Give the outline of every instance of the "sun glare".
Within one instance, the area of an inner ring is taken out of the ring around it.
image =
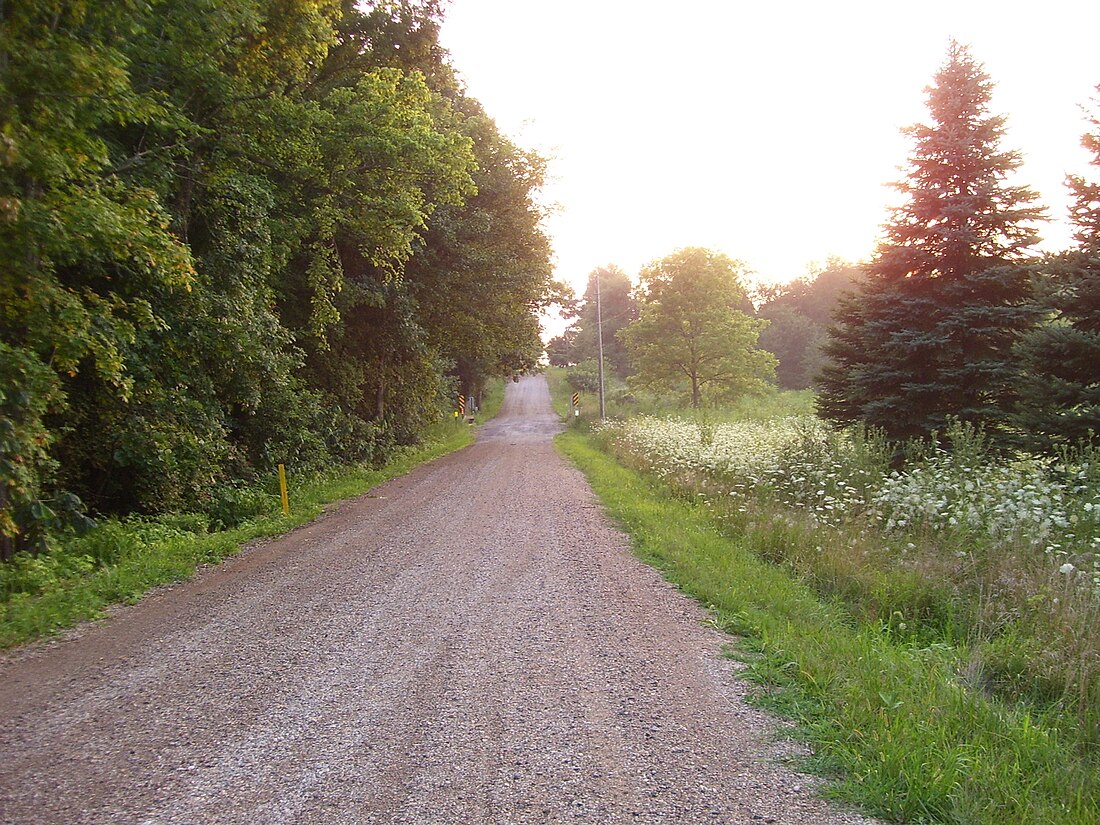
[[[1002,3],[933,1],[917,7],[866,2],[757,4],[686,0],[671,17],[662,5],[613,1],[515,4],[506,0],[452,0],[441,36],[465,82],[509,135],[551,158],[546,202],[558,205],[546,224],[555,248],[558,278],[579,286],[593,267],[612,260],[634,275],[642,265],[683,246],[709,246],[747,262],[763,282],[782,282],[804,275],[810,265],[832,256],[858,261],[872,252],[889,207],[898,197],[887,185],[900,178],[911,145],[900,129],[925,117],[924,92],[952,37],[969,45],[995,81],[993,111],[1009,116],[1005,147],[1024,152],[1021,181],[1039,190],[1053,220],[1043,229],[1044,249],[1060,249],[1067,243],[1065,174],[1084,170],[1086,156],[1078,144],[1085,127],[1082,111],[1100,80],[1091,38],[1100,25],[1100,6],[1066,2],[1046,3],[1042,15],[1009,15]]]

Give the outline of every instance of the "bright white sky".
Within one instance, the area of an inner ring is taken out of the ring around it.
[[[683,246],[702,245],[744,260],[762,281],[788,281],[833,254],[856,262],[870,255],[895,193],[884,185],[900,178],[911,147],[899,128],[926,119],[924,90],[944,60],[950,37],[968,45],[996,83],[991,111],[1009,116],[1005,148],[1024,152],[1020,181],[1037,189],[1054,219],[1044,230],[1047,249],[1067,246],[1065,174],[1090,172],[1080,138],[1087,127],[1082,110],[1100,84],[1100,1],[1046,0],[1018,4],[1001,0],[932,0],[914,4],[889,0],[676,0],[451,0],[440,37],[468,88],[514,142],[550,157],[550,181],[543,199],[558,208],[546,225],[555,249],[557,277],[581,288],[594,267],[615,262],[634,277],[641,266]]]

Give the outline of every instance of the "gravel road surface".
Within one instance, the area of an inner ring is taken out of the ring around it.
[[[608,523],[582,476],[556,456],[550,440],[559,426],[540,376],[509,385],[503,413],[480,431],[477,444],[397,479],[278,540],[260,543],[221,565],[59,640],[14,651],[0,661],[0,821],[12,823],[864,823],[868,820],[815,799],[812,782],[776,762],[793,747],[776,742],[777,723],[747,705],[734,665],[719,656],[724,637],[704,625],[704,611],[631,556],[626,539]]]

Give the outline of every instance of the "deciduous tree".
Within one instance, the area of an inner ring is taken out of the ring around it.
[[[541,351],[537,315],[549,294],[549,249],[535,197],[543,170],[541,159],[511,144],[457,82],[438,41],[439,2],[332,0],[184,0],[77,4],[49,1],[0,5],[0,343],[0,556],[34,543],[79,507],[61,489],[75,490],[100,513],[202,508],[219,485],[264,475],[278,461],[302,470],[339,461],[383,459],[394,442],[416,440],[439,415],[442,396],[460,373],[471,382],[533,364]]]
[[[758,293],[764,299],[757,310],[757,316],[769,321],[769,326],[761,333],[760,347],[774,354],[778,361],[776,375],[779,386],[788,389],[803,389],[811,386],[826,362],[820,347],[825,340],[825,333],[841,295],[851,292],[863,278],[862,268],[837,259],[831,259],[824,268],[784,285],[769,287]]]
[[[634,286],[629,277],[621,268],[613,264],[600,267],[590,274],[573,329],[575,334],[571,359],[575,363],[596,359],[598,355],[597,292],[596,278],[599,277],[600,315],[602,322],[603,348],[606,372],[624,379],[630,374],[630,361],[625,345],[618,337],[618,332],[636,320],[638,312],[637,303],[633,294]]]
[[[760,390],[774,376],[775,360],[771,354],[757,349],[758,336],[767,323],[753,318],[743,310],[748,301],[742,283],[743,265],[721,254],[700,248],[686,248],[653,263],[642,270],[639,294],[639,318],[619,333],[630,355],[635,374],[632,380],[639,386],[685,397],[696,409],[707,399],[730,398]]]
[[[8,555],[17,546],[37,543],[42,527],[55,521],[47,487],[57,463],[48,450],[58,437],[57,416],[67,408],[63,384],[79,375],[93,375],[123,401],[132,395],[135,382],[128,356],[138,335],[164,325],[155,310],[155,296],[187,291],[195,276],[189,251],[170,230],[169,216],[152,187],[128,180],[123,169],[132,157],[120,155],[110,137],[125,129],[160,131],[173,119],[157,95],[135,88],[128,73],[124,45],[142,19],[108,5],[56,2],[10,4],[0,15],[0,260],[0,373],[5,380],[0,391],[0,555]]]

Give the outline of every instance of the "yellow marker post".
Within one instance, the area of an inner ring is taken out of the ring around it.
[[[278,466],[278,471],[283,514],[289,516],[290,512],[289,503],[287,482],[284,464],[280,463]]]

